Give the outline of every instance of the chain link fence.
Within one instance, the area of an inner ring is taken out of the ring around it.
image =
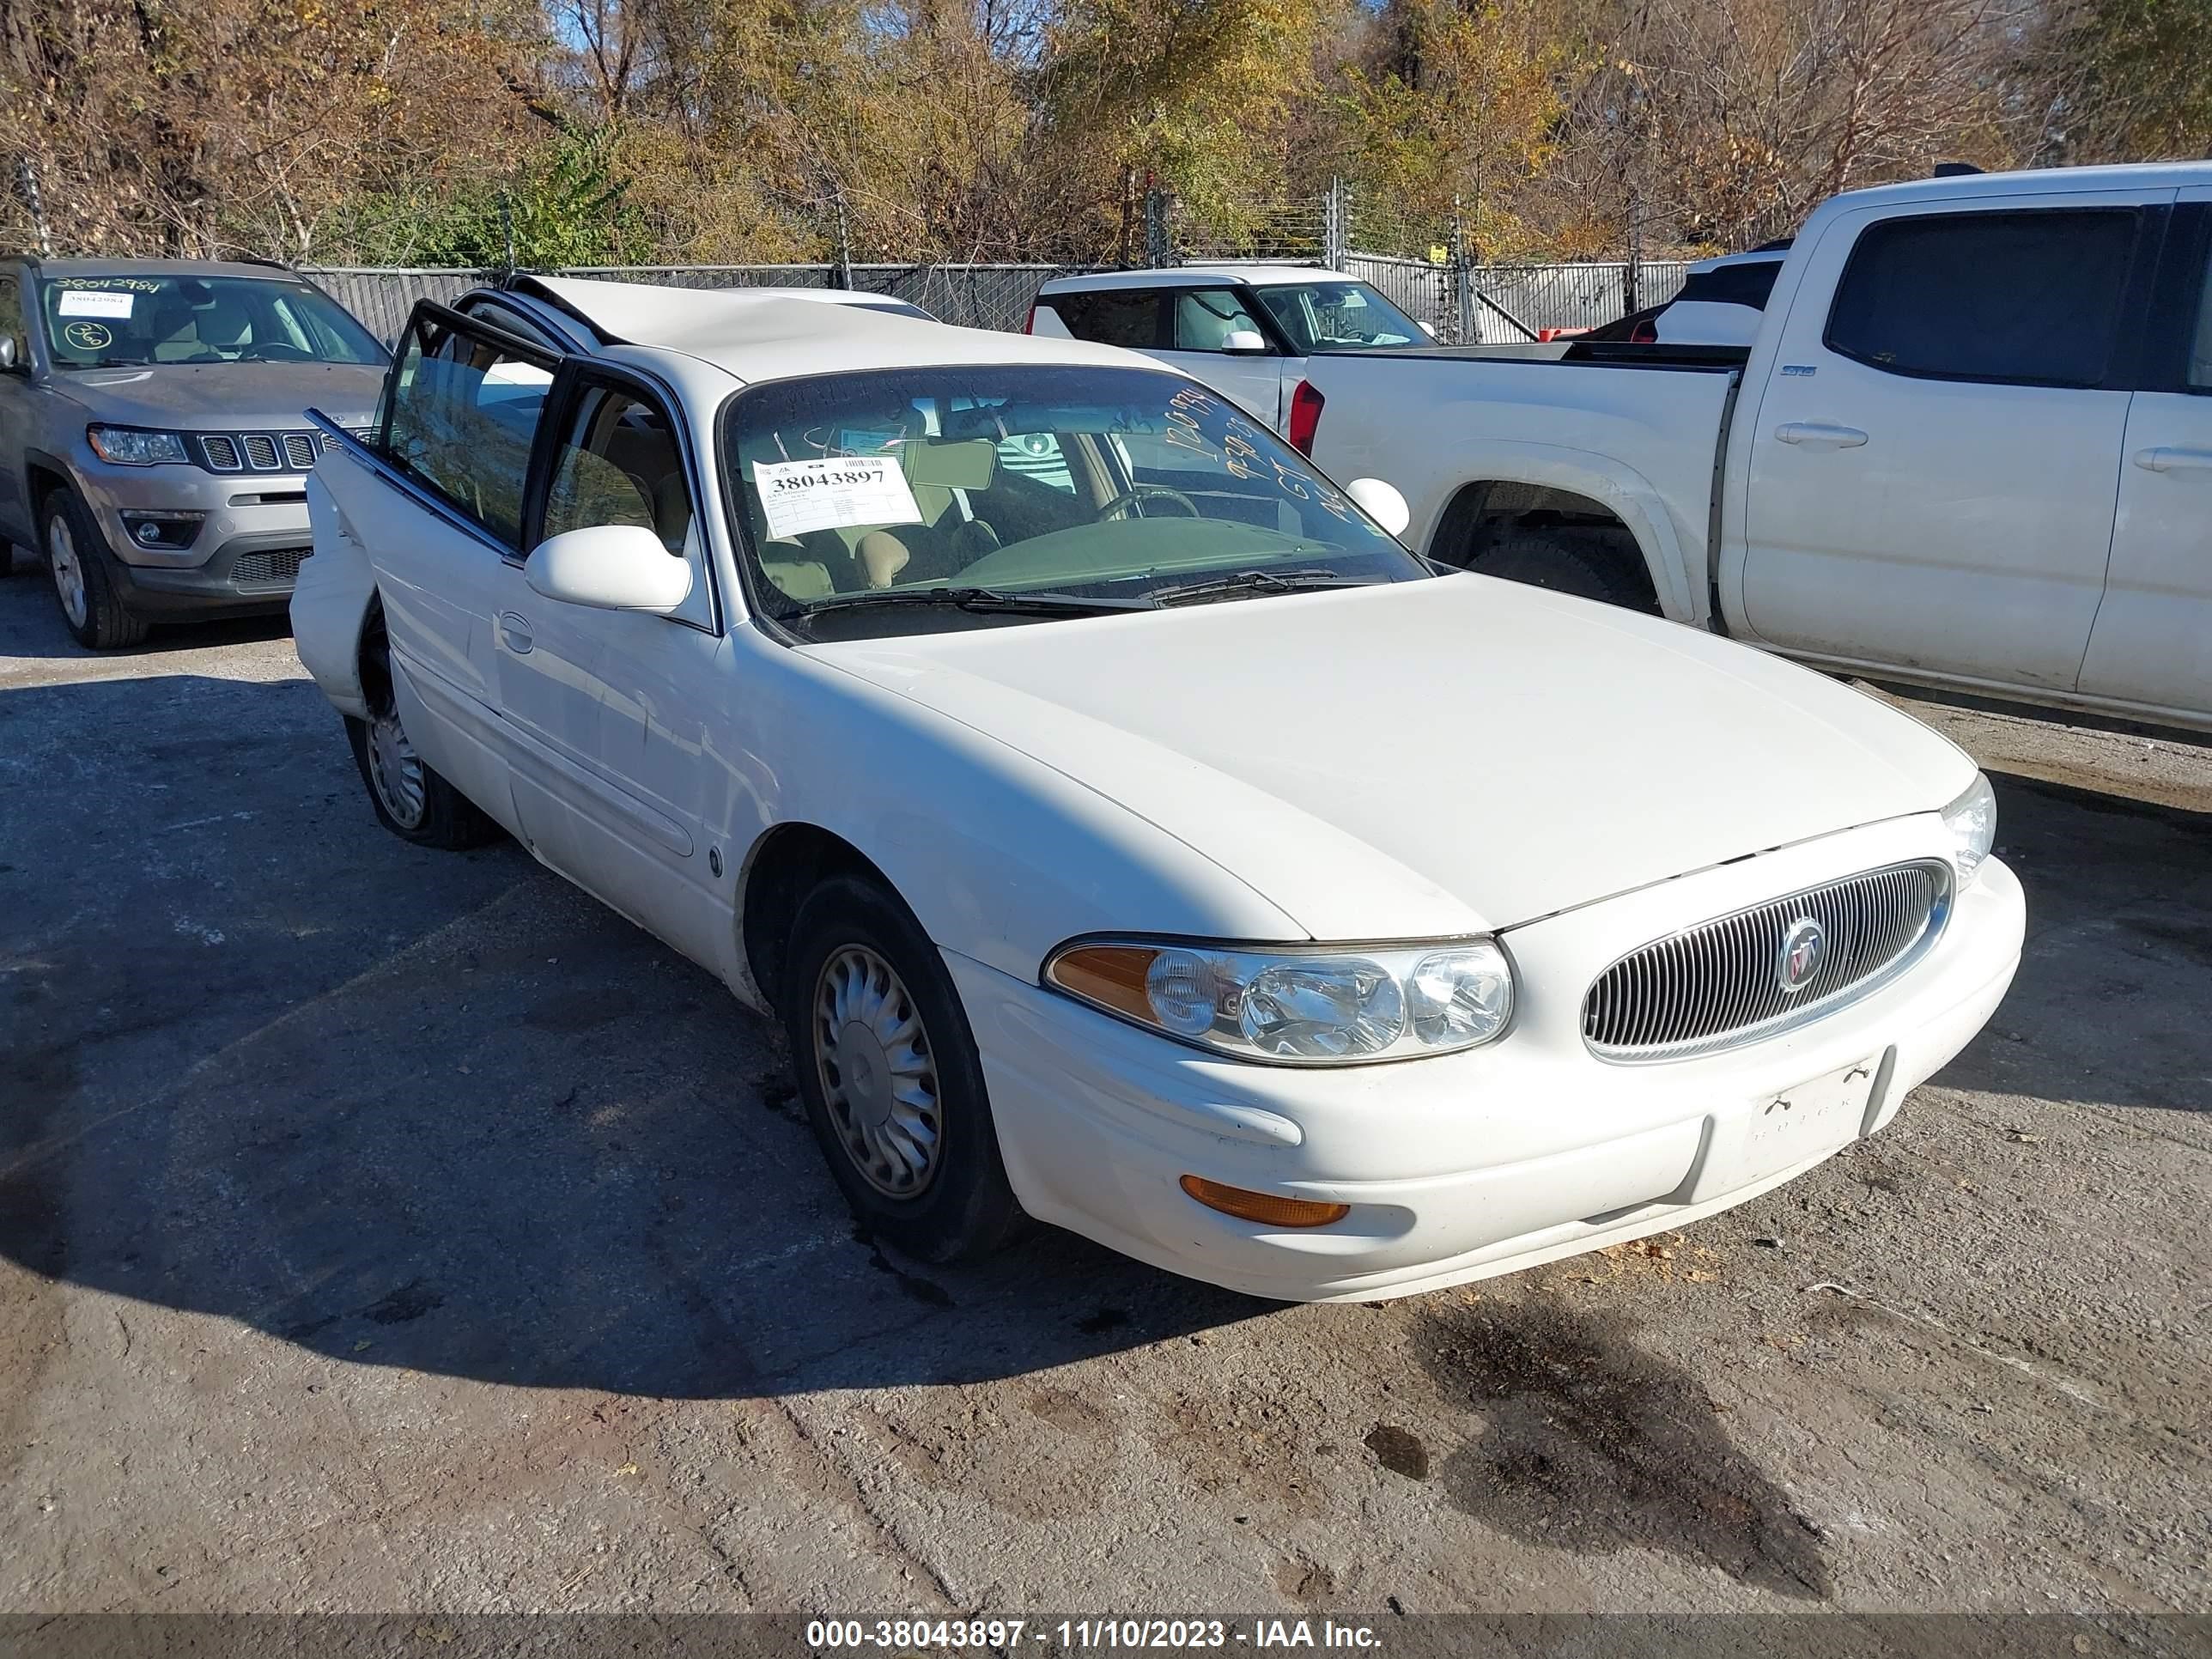
[[[1530,340],[1550,330],[1584,329],[1613,320],[1630,309],[1659,304],[1679,292],[1688,267],[1683,261],[1620,262],[1476,266],[1346,250],[1332,267],[1369,283],[1447,343],[1500,343]],[[920,306],[943,321],[979,328],[1021,331],[1039,288],[1054,277],[1110,267],[1017,264],[885,265],[775,264],[752,266],[580,267],[541,274],[701,289],[841,288],[890,295]],[[505,274],[496,270],[465,268],[330,268],[304,270],[387,343],[395,342],[417,299],[449,303],[473,288],[498,284]],[[1292,260],[1275,254],[1275,262],[1324,264],[1318,256]],[[1233,264],[1218,257],[1184,263]]]
[[[944,322],[980,328],[1020,331],[1039,287],[1054,276],[1084,272],[1096,267],[997,264],[919,265],[814,264],[759,265],[578,267],[544,271],[541,275],[701,289],[787,288],[844,289],[889,295],[917,305]],[[449,268],[324,268],[301,271],[333,295],[388,344],[396,340],[417,299],[449,303],[473,288],[498,284],[507,274],[495,269]]]

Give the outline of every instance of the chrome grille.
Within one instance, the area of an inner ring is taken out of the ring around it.
[[[1938,935],[1948,910],[1949,866],[1929,860],[1878,869],[1745,908],[1648,945],[1618,960],[1592,983],[1583,1004],[1583,1030],[1586,1044],[1601,1058],[1620,1060],[1673,1060],[1711,1053],[1767,1036],[1853,1002],[1908,967]],[[1826,955],[1808,981],[1794,990],[1784,988],[1780,969],[1785,941],[1799,921],[1818,921],[1826,939]]]
[[[230,568],[233,583],[242,586],[294,581],[301,563],[313,550],[306,547],[295,547],[239,554]]]
[[[207,470],[216,472],[303,472],[311,470],[325,445],[318,434],[311,431],[290,432],[212,433],[196,434],[202,462]]]

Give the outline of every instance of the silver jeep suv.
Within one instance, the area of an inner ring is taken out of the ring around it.
[[[8,543],[31,545],[42,556],[69,629],[82,644],[99,649],[138,644],[154,622],[284,611],[300,562],[311,551],[304,478],[323,445],[302,414],[312,404],[349,428],[368,427],[380,394],[387,355],[373,336],[328,295],[283,268],[253,264],[0,258],[0,570],[8,567]]]

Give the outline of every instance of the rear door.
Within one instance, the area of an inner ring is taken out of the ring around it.
[[[327,479],[336,502],[370,555],[382,600],[401,720],[423,757],[479,805],[509,822],[508,743],[501,721],[495,653],[495,618],[519,575],[533,447],[558,359],[541,348],[428,302],[417,308],[395,355],[374,447],[390,472],[335,469]]]
[[[2167,255],[2151,307],[2144,385],[2132,398],[2118,475],[2118,506],[2106,591],[2079,683],[2082,694],[2212,720],[2212,187],[2185,190],[2166,241]]]
[[[1262,319],[1246,290],[1228,284],[1170,290],[1164,298],[1164,348],[1153,354],[1183,373],[1218,389],[1272,428],[1280,424],[1286,357],[1272,322]]]
[[[2146,283],[2159,216],[2140,192],[2024,198],[2000,210],[1863,211],[1836,219],[1808,252],[1801,296],[1784,320],[1749,443],[1741,611],[1759,638],[1795,652],[1996,686],[2072,690],[2104,587],[2133,370],[2130,284]]]

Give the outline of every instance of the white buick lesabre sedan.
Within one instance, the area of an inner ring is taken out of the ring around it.
[[[367,442],[333,427],[310,486],[315,547],[292,605],[300,656],[344,719],[376,815],[409,841],[457,848],[498,829],[781,1021],[804,1103],[835,1177],[866,1228],[929,1260],[989,1249],[1026,1212],[1165,1268],[1274,1298],[1371,1298],[1454,1284],[1681,1224],[1753,1197],[1875,1131],[1989,1018],[2016,968],[2024,913],[2016,878],[1994,857],[1991,790],[1960,750],[1887,706],[1803,669],[1666,623],[1471,574],[1438,574],[1392,538],[1402,506],[1387,484],[1335,485],[1218,394],[1133,354],[775,299],[529,279],[415,313]]]

